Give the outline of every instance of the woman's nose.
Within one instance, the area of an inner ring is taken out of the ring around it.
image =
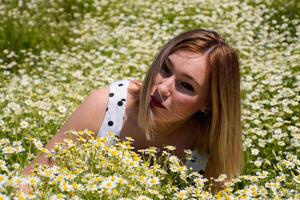
[[[171,77],[168,78],[163,80],[158,84],[158,91],[161,96],[163,99],[164,102],[166,98],[172,94],[172,90],[173,86],[172,84],[173,82]]]

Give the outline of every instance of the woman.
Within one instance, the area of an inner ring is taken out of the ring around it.
[[[45,148],[53,149],[55,144],[70,136],[63,134],[69,130],[79,130],[88,129],[95,132],[95,137],[108,137],[108,130],[116,133],[122,140],[130,135],[134,140],[133,146],[137,149],[146,148],[152,146],[160,148],[166,145],[172,145],[176,147],[175,154],[182,159],[184,149],[192,149],[196,160],[186,161],[186,165],[201,173],[207,178],[216,177],[223,173],[227,175],[228,180],[239,175],[243,165],[243,158],[240,119],[240,84],[239,63],[236,51],[226,43],[216,32],[202,29],[197,29],[180,34],[172,39],[161,49],[148,71],[143,82],[123,80],[114,83],[101,89],[92,92],[70,117],[65,124]],[[24,169],[23,174],[30,174],[35,163],[51,165],[50,161],[41,153],[33,163]]]

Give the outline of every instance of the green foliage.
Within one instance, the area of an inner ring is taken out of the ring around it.
[[[300,5],[299,1],[295,0],[288,0],[290,1],[282,0],[276,1],[271,1],[267,3],[267,6],[274,10],[269,20],[272,26],[281,25],[285,25],[286,23],[287,27],[286,28],[292,33],[293,37],[296,37],[296,33],[297,31],[296,26],[294,26],[292,21],[299,19],[300,19],[300,14],[299,9],[300,11]]]
[[[94,12],[95,9],[91,6],[92,1],[78,1],[74,0],[58,1],[59,0],[48,2],[50,1],[22,1],[12,0],[14,1],[5,2],[3,11],[0,15],[0,57],[4,57],[3,52],[6,48],[6,50],[15,52],[18,56],[22,50],[31,50],[35,53],[38,53],[42,50],[52,50],[61,51],[65,45],[70,45],[70,40],[74,35],[71,31],[71,24],[76,21],[81,19],[84,14],[88,12]],[[21,56],[16,60],[22,60]]]

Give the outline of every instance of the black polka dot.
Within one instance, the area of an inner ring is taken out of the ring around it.
[[[108,107],[107,106],[106,111],[108,111]]]
[[[123,104],[122,100],[121,102],[120,100],[117,104],[119,105],[117,106],[122,106]]]
[[[126,101],[126,99],[124,98],[122,99],[120,100],[122,101]]]
[[[204,173],[204,171],[203,170],[199,170],[198,174],[199,173],[203,175]]]
[[[122,82],[121,84],[118,84],[118,86],[123,86]]]
[[[113,124],[113,121],[109,121],[108,124],[109,126],[113,126],[114,122]]]
[[[114,93],[109,93],[109,97],[113,97],[114,95]]]

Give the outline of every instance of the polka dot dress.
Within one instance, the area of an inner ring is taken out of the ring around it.
[[[198,153],[198,151],[197,149],[193,149],[192,152],[193,159],[191,160],[187,160],[185,163],[185,164],[188,168],[190,167],[194,170],[192,171],[200,172],[198,173],[203,174],[206,166],[208,162],[209,154],[209,153],[203,155]]]
[[[113,140],[109,137],[109,132],[113,132],[115,134],[119,137],[120,136],[120,132],[123,124],[123,117],[125,113],[125,108],[127,95],[127,91],[129,83],[129,80],[122,80],[114,82],[110,85],[109,97],[105,116],[100,129],[97,135],[99,137],[108,137],[109,141],[109,145],[113,145]]]
[[[108,145],[114,145],[114,141],[112,139],[109,135],[109,132],[112,132],[119,137],[120,136],[120,132],[122,128],[125,111],[125,109],[129,80],[122,80],[114,82],[110,85],[109,97],[105,116],[100,129],[96,137],[108,137]],[[198,153],[197,149],[192,150],[193,160],[187,160],[185,164],[189,169],[190,166],[193,170],[203,174],[206,165],[208,161],[208,154],[204,155]]]

